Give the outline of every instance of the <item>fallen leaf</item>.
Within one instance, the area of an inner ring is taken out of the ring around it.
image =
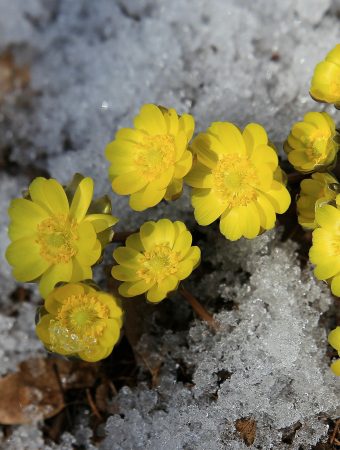
[[[10,374],[0,379],[0,390],[1,394],[0,411],[0,423],[5,425],[26,424],[54,416],[64,408],[64,397],[55,372],[51,366],[43,359],[33,359],[21,364],[18,372]]]
[[[98,365],[94,364],[89,364],[79,361],[70,361],[60,358],[52,357],[50,358],[35,358],[24,361],[19,366],[19,370],[0,379],[0,391],[1,395],[0,410],[0,423],[5,425],[24,424],[35,422],[39,420],[50,418],[59,413],[64,407],[64,391],[71,389],[78,389],[91,387],[95,382],[98,370]]]
[[[250,418],[243,418],[241,419],[236,420],[235,425],[236,430],[238,431],[242,438],[244,442],[247,446],[251,446],[254,442],[256,435],[256,421]]]
[[[17,89],[22,89],[28,86],[30,81],[30,74],[28,66],[21,66],[17,65],[11,52],[8,50],[0,55],[0,103],[6,94]]]

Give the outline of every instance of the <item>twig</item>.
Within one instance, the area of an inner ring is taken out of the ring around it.
[[[68,423],[71,427],[72,421],[70,414],[70,413],[65,402],[65,394],[61,379],[59,371],[59,369],[56,363],[53,363],[52,366],[54,372],[55,372],[57,383],[63,398],[64,408],[64,409]]]
[[[215,331],[217,331],[219,327],[219,323],[215,320],[211,314],[207,312],[207,311],[197,299],[182,285],[179,289],[180,294],[186,299],[193,309],[198,316],[203,320]]]
[[[102,420],[103,419],[99,411],[98,410],[96,405],[95,402],[94,402],[89,388],[87,388],[86,391],[87,400],[89,404],[94,415],[100,420]]]
[[[339,443],[340,442],[336,439],[336,435],[339,429],[340,423],[340,419],[337,419],[335,423],[335,426],[332,435],[330,439],[330,444],[336,443],[334,444],[338,445]]]

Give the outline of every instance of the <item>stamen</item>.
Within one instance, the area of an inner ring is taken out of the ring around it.
[[[256,169],[249,159],[235,154],[228,154],[230,155],[225,155],[221,158],[212,172],[214,181],[214,189],[218,195],[229,203],[228,207],[245,206],[257,197],[257,193],[255,188],[258,182],[258,178],[256,173]]]
[[[163,173],[175,163],[176,151],[174,138],[170,135],[158,135],[152,136],[146,135],[140,143],[136,144],[136,148],[137,154],[135,159],[135,163],[139,168],[143,176],[149,181],[155,180]]]
[[[147,282],[160,282],[168,276],[176,273],[178,269],[179,258],[179,254],[173,251],[169,246],[165,245],[157,245],[150,251],[144,252],[144,259],[141,264],[142,264],[142,268],[138,272],[138,276],[143,279]]]
[[[77,223],[66,215],[60,215],[55,215],[43,220],[37,227],[37,237],[36,241],[40,246],[40,253],[42,257],[52,264],[65,263],[69,261],[77,252],[76,246],[74,245],[76,240],[78,240]]]

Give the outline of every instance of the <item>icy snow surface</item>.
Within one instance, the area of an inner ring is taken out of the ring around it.
[[[322,110],[308,95],[309,81],[315,65],[340,39],[340,2],[328,0],[191,0],[0,0],[0,54],[10,49],[18,66],[29,65],[31,80],[27,89],[10,93],[0,101],[0,251],[2,256],[8,243],[6,235],[7,218],[5,212],[9,199],[18,195],[35,173],[43,171],[65,183],[76,170],[95,178],[97,195],[109,191],[103,149],[119,127],[129,126],[142,103],[153,102],[195,114],[197,129],[204,129],[212,120],[228,120],[243,126],[252,120],[264,125],[271,139],[280,146],[287,135],[291,124],[309,110]],[[102,449],[203,450],[248,448],[234,427],[236,419],[251,418],[257,422],[256,439],[251,449],[307,449],[327,438],[327,417],[339,417],[337,387],[339,382],[330,373],[328,367],[325,321],[322,316],[333,303],[327,288],[313,280],[310,266],[301,274],[291,242],[280,243],[279,234],[270,233],[251,242],[227,243],[212,229],[200,231],[208,234],[209,245],[202,241],[204,269],[192,278],[191,289],[216,314],[222,328],[213,336],[199,321],[179,332],[167,331],[152,318],[139,345],[154,350],[154,357],[163,361],[158,387],[152,390],[142,384],[133,391],[123,388],[112,406],[112,416],[107,423]],[[18,286],[10,277],[10,269],[0,256],[0,374],[13,371],[19,361],[43,351],[34,334],[34,304],[38,299],[33,287],[30,303],[14,304],[9,297]],[[167,217],[184,220],[193,228],[192,211],[186,194],[173,205],[162,205],[142,214],[127,209],[127,199],[112,195],[114,214],[120,218],[119,229],[138,227],[146,218]],[[2,448],[12,450],[57,448],[55,444],[45,444],[39,426],[21,426],[7,441],[3,438]],[[90,432],[85,423],[73,435],[65,434],[58,448],[69,450],[74,442],[90,448]],[[169,301],[168,311],[188,317],[189,311],[179,297]],[[186,367],[188,380],[176,381],[181,366]]]

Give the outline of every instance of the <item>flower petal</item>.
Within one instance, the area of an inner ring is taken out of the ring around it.
[[[69,214],[69,203],[65,192],[62,186],[57,180],[53,179],[46,179],[42,177],[38,177],[29,185],[29,191],[31,199],[42,207],[46,209],[52,214]]]
[[[120,294],[124,297],[132,297],[137,296],[144,293],[154,285],[154,283],[148,283],[144,280],[141,280],[137,282],[124,282],[119,286],[118,290]]]
[[[226,202],[217,197],[212,190],[208,189],[198,189],[194,188],[192,193],[192,197],[191,201],[194,208],[194,213],[196,221],[201,225],[208,225],[215,221],[226,209]]]
[[[167,129],[165,120],[163,114],[157,106],[153,104],[145,104],[141,109],[139,115],[136,116],[134,120],[134,126],[138,129],[146,131],[151,135],[159,135],[167,133]]]
[[[77,188],[71,204],[70,211],[70,216],[75,219],[76,219],[79,224],[84,218],[92,200],[93,194],[94,184],[91,178],[87,177],[87,178],[82,179]]]
[[[221,218],[220,225],[220,230],[223,235],[229,240],[234,241],[240,239],[243,233],[242,227],[241,226],[240,207],[235,207],[223,214]]]
[[[57,283],[62,281],[66,282],[70,281],[72,275],[72,271],[73,265],[72,261],[67,262],[69,263],[55,265],[51,266],[42,276],[39,284],[39,290],[42,297],[46,298],[48,294],[52,291]]]

